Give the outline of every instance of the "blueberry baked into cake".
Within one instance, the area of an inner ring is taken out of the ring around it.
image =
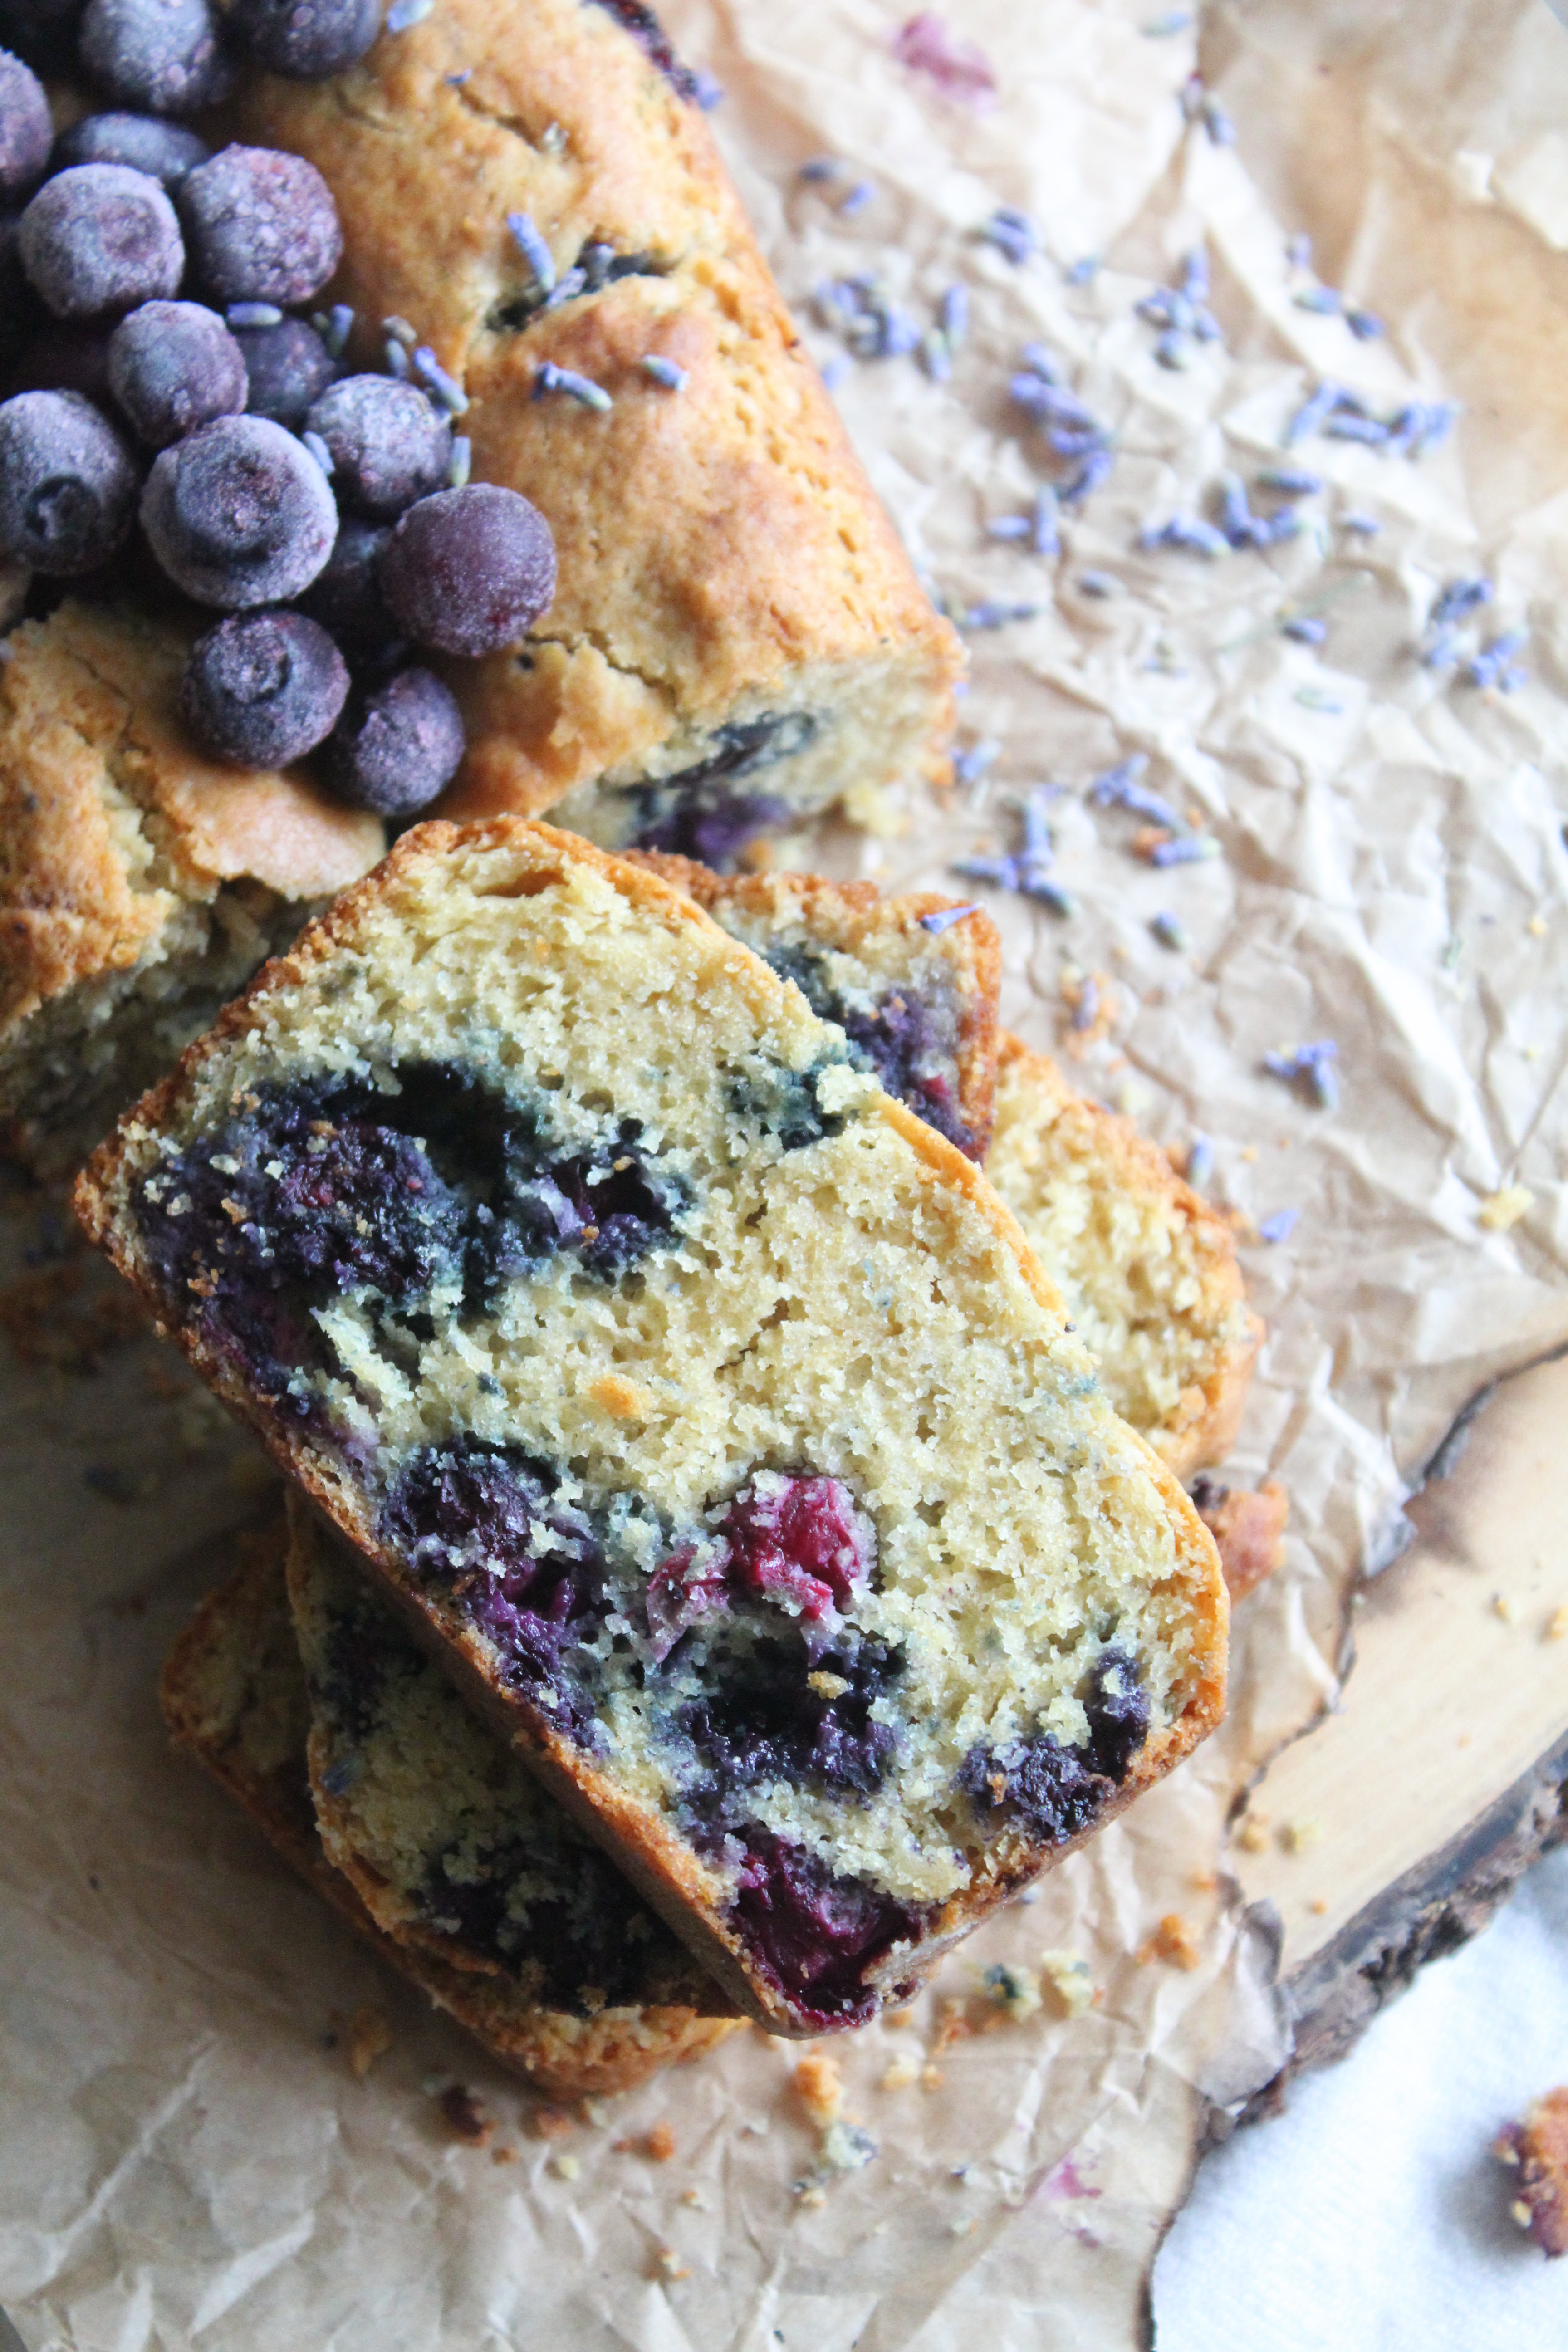
[[[396,1941],[423,1948],[458,1969],[507,1979],[528,2002],[552,2015],[593,2018],[654,2008],[733,2020],[729,2004],[597,1847],[582,1834],[501,1739],[464,1701],[342,1546],[296,1496],[291,1502],[288,1585],[294,1628],[310,1696],[309,1773],[318,1833],[327,1860],[349,1882],[379,1927]]]
[[[744,2009],[784,2033],[856,2024],[909,1988],[951,1941],[1187,1752],[1220,1716],[1227,1607],[1212,1541],[1159,1456],[1118,1418],[1012,1220],[967,1159],[881,1089],[799,993],[663,880],[549,829],[505,819],[466,830],[421,825],[254,984],[97,1154],[77,1187],[79,1213],[220,1395],[247,1419],[542,1781],[576,1813]]]
[[[872,883],[838,883],[807,874],[769,873],[726,878],[690,860],[639,851],[632,856],[691,897],[723,928],[798,987],[818,1016],[843,1029],[857,1065],[872,1072],[884,1088],[973,1159],[983,1160],[992,1128],[1001,952],[996,927],[984,910],[930,892],[885,898]]]
[[[984,1171],[1061,1293],[1077,1328],[1096,1360],[1103,1389],[1116,1412],[1144,1436],[1179,1477],[1225,1459],[1235,1439],[1264,1327],[1247,1307],[1234,1236],[1225,1221],[1174,1173],[1165,1155],[1132,1127],[1070,1087],[1054,1063],[1004,1032],[998,1052],[994,1128]]]
[[[311,1703],[285,1584],[282,1521],[263,1536],[242,1539],[242,1562],[204,1602],[166,1661],[159,1694],[169,1729],[256,1822],[276,1849],[387,1962],[474,2034],[489,2054],[553,2097],[594,2095],[629,2090],[666,2064],[700,2056],[736,2029],[718,1993],[662,1929],[612,1884],[602,1919],[591,1913],[592,1849],[561,1843],[569,1866],[560,1880],[542,1840],[534,1857],[531,1895],[543,1948],[534,1969],[515,1944],[496,1967],[493,1937],[484,1927],[471,1945],[463,1920],[443,1939],[409,1939],[389,1931],[323,1849],[306,1768]],[[384,1662],[390,1687],[418,1675],[417,1658],[387,1629],[380,1649],[369,1648],[356,1687],[373,1727],[384,1685],[371,1675]],[[626,1930],[633,1958],[607,1991],[599,1948]],[[428,1804],[438,1808],[447,1785],[443,1757],[427,1755]],[[581,1917],[577,1944],[562,1939],[552,1905]],[[457,1790],[447,1799],[455,1819],[464,1801]],[[573,1978],[574,1960],[588,1972]]]

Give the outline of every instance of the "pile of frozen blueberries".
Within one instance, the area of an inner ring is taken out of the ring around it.
[[[418,651],[474,657],[516,644],[553,598],[556,558],[548,524],[518,492],[468,480],[468,446],[451,425],[463,397],[437,370],[437,397],[395,374],[344,373],[352,312],[299,315],[322,291],[342,260],[342,238],[331,192],[310,163],[288,152],[231,144],[216,153],[176,117],[221,99],[243,58],[299,80],[333,75],[363,55],[380,28],[380,0],[232,0],[220,15],[193,0],[0,0],[0,557],[46,582],[119,580],[139,541],[178,594],[224,616],[194,643],[181,689],[184,721],[205,754],[236,765],[275,768],[318,752],[321,780],[343,800],[397,820],[429,803],[455,773],[464,745],[458,703]],[[82,77],[119,110],[90,114],[57,137],[38,68]]]

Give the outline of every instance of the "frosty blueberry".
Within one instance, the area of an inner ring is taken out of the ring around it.
[[[89,0],[80,24],[80,57],[89,72],[125,104],[157,115],[187,113],[222,100],[232,87],[232,66],[220,40],[216,19],[206,0]]]
[[[342,799],[391,818],[410,817],[435,799],[455,773],[466,746],[461,714],[450,691],[428,671],[413,667],[399,674],[350,711],[331,743],[328,775],[332,787]]]
[[[384,591],[395,616],[418,643],[449,653],[478,657],[520,641],[553,600],[557,576],[553,538],[542,514],[521,495],[497,485],[479,484],[437,494],[410,508],[395,531],[381,569]]]
[[[444,488],[447,481],[451,458],[451,426],[424,393],[413,385],[381,374],[351,375],[331,385],[311,405],[307,423],[325,442],[333,458],[338,493],[345,505],[375,520],[392,521],[416,502]]]
[[[288,79],[305,80],[327,78],[344,70],[366,53],[381,27],[381,0],[235,0],[227,20],[235,37],[262,66]]]
[[[282,428],[257,416],[235,416],[217,419],[162,453],[153,467],[142,499],[142,523],[159,562],[174,583],[200,603],[232,610],[291,600],[319,574],[331,552],[338,521],[330,487],[313,457]]]
[[[175,188],[191,171],[208,159],[210,151],[205,142],[185,127],[153,116],[124,111],[110,111],[86,117],[61,134],[55,152],[58,165],[68,166],[97,163],[119,164],[155,178],[168,190]]]
[[[0,196],[15,196],[32,186],[47,163],[54,134],[47,98],[38,79],[20,59],[0,48]]]
[[[111,425],[88,399],[70,392],[34,391],[21,394],[0,405],[0,554],[47,575],[70,576],[89,572],[107,559],[128,534],[134,512],[138,476],[130,451]]]
[[[335,644],[320,625],[299,613],[269,611],[226,619],[194,646],[180,690],[183,715],[199,746],[219,761],[253,767],[282,767],[311,751],[332,730],[348,691],[348,672]]]
[[[161,186],[143,173],[121,165],[96,163],[70,167],[45,184],[24,211],[18,232],[20,256],[28,279],[51,312],[59,318],[84,319],[126,310],[177,292],[185,262],[175,211]]]
[[[379,578],[379,562],[391,534],[389,526],[349,516],[340,521],[338,536],[327,564],[301,597],[301,607],[322,625],[354,661],[383,656],[395,643],[403,643],[383,597]]]
[[[232,145],[189,174],[179,191],[180,210],[203,289],[216,301],[260,300],[286,307],[306,301],[330,279],[342,256],[342,236],[334,200],[322,176],[303,157],[269,149]]]
[[[204,306],[191,302],[158,301],[145,304],[120,323],[109,341],[108,381],[117,403],[143,443],[161,449],[217,416],[238,414],[246,404],[247,374],[239,346],[220,318]]]
[[[286,318],[277,325],[238,330],[236,336],[249,382],[246,409],[296,432],[304,426],[310,407],[331,382],[336,365],[319,334],[302,320]]]

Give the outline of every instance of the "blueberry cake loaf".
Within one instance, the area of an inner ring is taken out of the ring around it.
[[[595,1843],[587,1841],[416,1642],[353,1557],[295,1496],[291,1498],[288,1590],[311,1706],[307,1760],[321,1849],[386,1936],[432,1952],[454,1969],[507,1979],[524,2000],[554,2015],[608,2018],[611,2033],[626,2031],[628,2013],[654,2007],[733,2021],[732,2009]]]
[[[816,1013],[844,1030],[855,1062],[972,1159],[984,1160],[992,1125],[1001,957],[999,934],[985,912],[931,892],[886,898],[872,883],[837,883],[807,874],[773,873],[726,878],[692,861],[657,853],[633,852],[632,862],[646,865],[690,896],[724,929],[798,986]]]
[[[318,1831],[307,1769],[310,1699],[285,1584],[281,1523],[268,1537],[249,1539],[242,1564],[202,1605],[166,1661],[159,1696],[172,1734],[241,1805],[278,1851],[388,1963],[471,2032],[491,2056],[552,2097],[600,2095],[631,2089],[668,2063],[697,2057],[734,2030],[734,2019],[718,2014],[714,1989],[652,1927],[639,1945],[650,1958],[646,1979],[626,1986],[633,1997],[615,2007],[605,2006],[597,1983],[567,1984],[552,1950],[544,2000],[525,1987],[515,1971],[494,1971],[454,1937],[444,1950],[389,1935],[351,1882],[329,1860]],[[439,1786],[441,1759],[431,1758],[431,1778]],[[617,1919],[632,1907],[618,1897]]]
[[[454,1675],[746,2010],[778,2032],[853,2025],[911,1985],[943,1948],[1194,1747],[1222,1712],[1227,1607],[1213,1541],[1159,1457],[1116,1417],[1011,1217],[966,1159],[855,1066],[843,1033],[663,879],[549,828],[505,819],[469,828],[420,826],[263,974],[97,1154],[77,1186],[80,1215],[202,1371],[360,1551]]]
[[[180,725],[176,696],[187,643],[176,624],[68,600],[47,621],[24,623],[6,639],[0,668],[0,1113],[13,1147],[44,1173],[69,1165],[100,1139],[119,1111],[169,1066],[266,957],[297,934],[308,913],[368,870],[384,852],[384,829],[375,816],[335,803],[294,773],[216,765],[195,753]]]
[[[1247,1307],[1233,1234],[1222,1219],[1174,1173],[1167,1158],[1129,1123],[1073,1090],[1053,1062],[1004,1032],[998,1053],[994,1128],[984,1172],[1020,1224],[1097,1363],[1103,1389],[1116,1412],[1144,1436],[1179,1477],[1225,1458],[1235,1438],[1263,1327]]]
[[[751,835],[838,801],[873,820],[886,787],[942,768],[961,648],[921,590],[783,306],[704,122],[696,83],[676,62],[648,8],[623,0],[447,0],[332,79],[309,83],[250,73],[236,91],[232,136],[299,153],[318,169],[337,201],[344,259],[329,292],[359,316],[352,353],[378,366],[382,320],[405,320],[464,394],[475,479],[522,490],[552,525],[560,563],[553,604],[523,647],[447,673],[463,708],[469,749],[446,814],[532,813],[568,795],[558,818],[610,847],[638,844],[723,863]]]

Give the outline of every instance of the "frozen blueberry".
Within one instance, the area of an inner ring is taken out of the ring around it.
[[[16,358],[40,329],[47,316],[24,271],[19,250],[19,214],[0,214],[0,365]],[[8,383],[6,389],[25,388]]]
[[[89,400],[74,393],[44,390],[23,393],[0,404],[0,554],[47,575],[77,576],[92,571],[104,562],[127,535],[134,515],[138,475],[130,450],[113,426]]]
[[[18,243],[26,276],[52,313],[60,318],[84,319],[129,310],[147,301],[176,294],[184,270],[184,251],[175,213],[162,187],[144,173],[115,164],[89,164],[70,167],[45,184],[23,211]]]
[[[401,640],[383,597],[378,574],[380,560],[391,534],[390,527],[353,517],[343,517],[330,561],[300,599],[302,608],[321,624],[356,662],[384,656]]]
[[[450,477],[451,426],[419,388],[382,374],[347,376],[331,386],[311,406],[307,425],[324,440],[333,458],[337,492],[345,505],[377,520],[393,520],[416,501],[444,486]]]
[[[189,113],[227,97],[233,83],[233,64],[222,42],[216,16],[207,0],[89,0],[80,23],[80,58],[89,73],[124,104],[158,115]]]
[[[282,767],[304,756],[329,735],[340,716],[348,690],[348,671],[337,646],[321,625],[294,611],[268,611],[224,620],[194,645],[181,686],[181,708],[187,725],[201,749],[221,761],[253,767]]]
[[[216,313],[195,302],[163,301],[145,304],[118,325],[109,345],[109,383],[117,403],[144,444],[161,449],[216,417],[238,414],[246,405],[247,373],[237,341]]]
[[[0,194],[12,195],[30,187],[44,172],[53,142],[53,130],[46,94],[39,80],[19,58],[0,48]]]
[[[72,61],[83,0],[0,0],[0,43],[40,73],[58,74],[68,69]]]
[[[227,20],[235,37],[265,67],[285,78],[301,80],[325,79],[342,71],[364,55],[374,41],[381,24],[381,0],[235,0]]]
[[[412,507],[396,527],[382,566],[382,585],[394,616],[416,642],[449,653],[476,657],[516,643],[552,602],[556,579],[554,543],[548,525],[536,509],[518,493],[497,485],[480,484],[438,493]]]
[[[181,185],[179,200],[195,268],[206,292],[221,303],[258,300],[286,307],[306,301],[326,283],[339,264],[342,242],[335,203],[322,176],[301,156],[265,148],[231,145],[191,173]]]
[[[331,488],[319,466],[297,440],[268,420],[243,415],[218,418],[159,455],[142,497],[141,520],[154,555],[171,580],[199,602],[230,611],[289,601],[318,575],[330,555],[338,522]]]
[[[333,380],[337,365],[319,334],[302,320],[287,318],[275,326],[238,330],[237,337],[249,379],[247,409],[299,433],[312,404]]]
[[[58,168],[96,163],[119,164],[158,179],[167,191],[174,188],[193,169],[207,160],[211,152],[205,142],[185,127],[149,115],[117,110],[87,116],[62,134],[54,153]]]
[[[455,773],[465,747],[463,724],[456,700],[445,685],[426,670],[411,667],[351,707],[329,747],[328,781],[342,799],[390,818],[410,817],[435,799]]]

